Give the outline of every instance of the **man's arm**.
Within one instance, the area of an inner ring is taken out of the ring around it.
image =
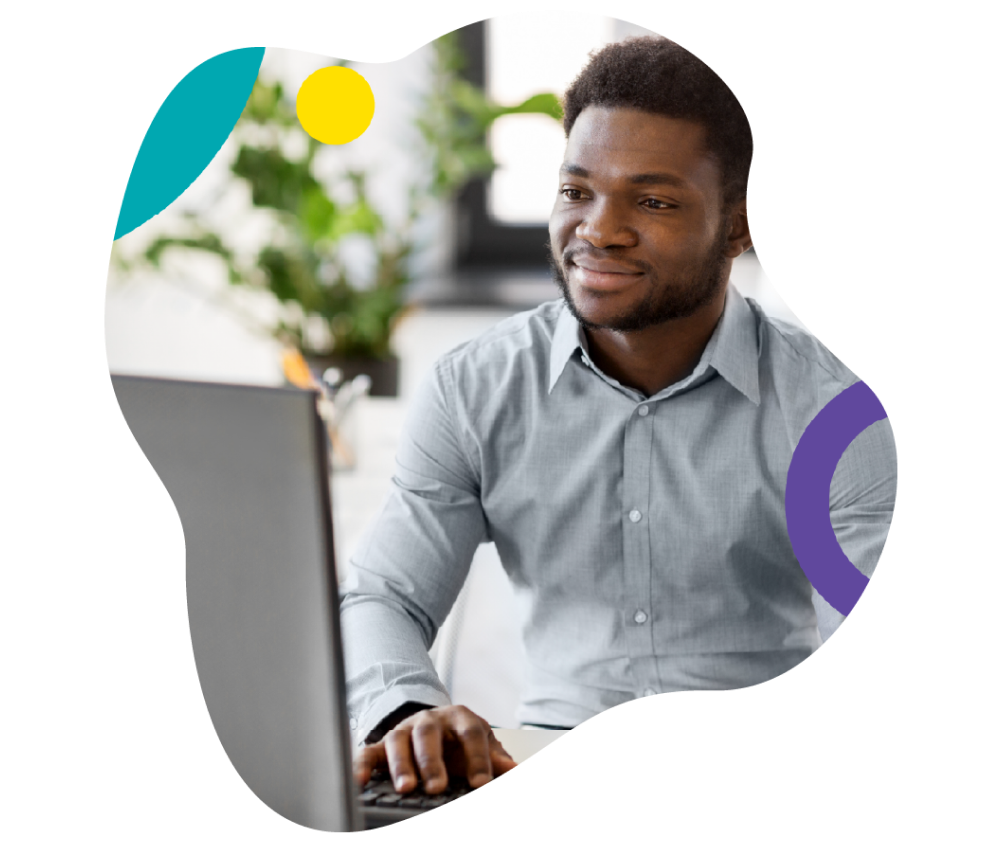
[[[357,745],[393,725],[416,708],[450,706],[450,701],[427,652],[466,578],[474,552],[487,533],[477,473],[463,448],[452,402],[455,396],[447,362],[440,361],[416,395],[402,434],[391,491],[352,558],[341,599],[349,712]]]
[[[897,475],[896,452],[888,418],[875,423],[859,434],[842,455],[834,474],[830,488],[830,518],[835,535],[842,549],[852,563],[869,578],[873,575],[890,526],[896,493]],[[816,592],[813,599],[818,617],[820,632],[824,641],[845,618]]]

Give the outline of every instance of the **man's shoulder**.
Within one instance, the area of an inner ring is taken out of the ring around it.
[[[792,447],[796,445],[807,426],[830,401],[860,379],[813,335],[803,328],[764,314],[755,302],[750,302],[757,316],[760,354],[760,382],[761,394],[772,395],[772,400],[767,400],[767,406],[776,406],[779,410]]]
[[[858,380],[855,374],[812,334],[802,327],[765,314],[754,300],[748,300],[758,320],[761,360],[770,367],[779,386],[792,381],[803,388],[806,380],[821,383],[832,382],[845,388]]]
[[[472,367],[481,371],[485,365],[506,363],[520,356],[547,361],[557,322],[565,306],[562,300],[547,301],[531,310],[521,312],[502,319],[495,325],[480,335],[455,347],[440,358],[439,364],[458,372]]]

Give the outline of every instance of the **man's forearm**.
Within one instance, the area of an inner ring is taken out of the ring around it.
[[[342,623],[349,716],[356,744],[390,728],[409,714],[392,719],[406,705],[428,708],[450,704],[449,696],[436,673],[427,649],[422,629],[403,608],[379,597],[348,593],[342,602]]]

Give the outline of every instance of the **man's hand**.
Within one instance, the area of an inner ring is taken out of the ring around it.
[[[374,768],[388,768],[397,792],[409,792],[422,782],[426,793],[435,794],[443,791],[448,785],[450,776],[465,776],[472,787],[476,788],[516,766],[515,762],[498,741],[487,722],[463,706],[450,706],[423,710],[402,720],[377,743],[364,747],[354,760],[354,774],[360,787],[367,783]]]

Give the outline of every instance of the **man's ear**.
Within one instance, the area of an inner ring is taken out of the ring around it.
[[[726,244],[726,258],[736,258],[753,246],[749,227],[746,203],[745,197],[734,203],[726,214],[726,225],[730,226]]]

